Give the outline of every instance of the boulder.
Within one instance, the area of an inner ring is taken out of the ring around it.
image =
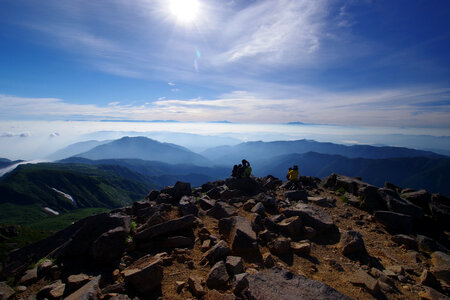
[[[19,284],[23,285],[28,286],[34,283],[38,280],[37,271],[37,267],[34,268],[29,270],[27,270],[21,278],[19,282]]]
[[[225,258],[228,254],[230,254],[231,250],[227,243],[225,241],[221,240],[204,254],[202,260],[202,262],[209,262],[210,265],[214,264],[218,261]]]
[[[6,300],[13,296],[15,293],[15,291],[10,287],[5,283],[7,282],[0,282],[0,300]]]
[[[373,295],[377,294],[379,292],[380,288],[378,281],[371,276],[366,272],[360,269],[350,276],[349,281],[353,284],[364,287],[365,288]]]
[[[392,236],[391,240],[400,245],[404,245],[409,249],[418,249],[418,244],[415,238],[412,237],[407,235],[402,234],[399,234]]]
[[[308,198],[308,193],[304,190],[289,190],[291,191],[287,191],[284,193],[284,197],[290,201],[296,201],[294,202],[300,201],[307,202]]]
[[[450,230],[450,198],[443,196],[439,194],[433,194],[431,198],[431,205],[430,205],[433,218],[439,225],[444,227],[444,229],[449,230]]]
[[[279,237],[268,243],[268,247],[271,252],[277,255],[282,255],[286,254],[290,252],[290,240],[286,238],[283,237]]]
[[[106,264],[112,262],[117,259],[121,257],[125,249],[126,243],[126,238],[128,234],[125,228],[121,227],[117,227],[106,232],[101,235],[96,239],[92,245],[91,250],[91,256],[97,264]]]
[[[419,279],[420,284],[434,288],[440,288],[440,283],[432,273],[426,269],[424,269]]]
[[[37,267],[37,274],[38,278],[46,277],[50,275],[52,266],[53,266],[53,262],[49,259],[45,259],[44,261],[40,263]]]
[[[299,203],[292,208],[286,209],[285,208],[284,213],[287,217],[299,216],[303,222],[304,225],[312,227],[320,232],[325,231],[332,228],[334,225],[333,218],[321,209],[308,204],[303,203]]]
[[[99,288],[99,284],[101,277],[102,276],[97,276],[89,282],[87,283],[79,289],[65,298],[65,300],[76,300],[85,299],[94,300],[99,299],[100,290]]]
[[[308,202],[312,203],[319,206],[326,207],[335,207],[336,199],[332,198],[329,198],[317,196],[315,197],[307,197]]]
[[[145,294],[150,292],[160,285],[163,278],[163,274],[162,259],[157,259],[155,260],[151,260],[146,263],[136,267],[133,266],[122,271],[125,279],[126,284],[132,286],[137,292],[141,294]]]
[[[346,256],[350,255],[359,254],[363,254],[367,253],[362,235],[362,234],[356,231],[351,230],[347,230],[342,233],[339,245],[340,249],[341,247],[342,254]]]
[[[262,254],[263,263],[266,268],[270,268],[274,267],[275,263],[275,259],[274,258],[270,252],[269,252]]]
[[[416,239],[418,244],[418,249],[422,252],[429,254],[436,251],[447,252],[447,249],[442,245],[433,239],[430,238],[422,235],[417,235]]]
[[[229,276],[224,262],[223,261],[219,261],[212,267],[208,275],[207,276],[206,283],[208,287],[208,288],[212,289],[213,288],[220,288],[224,287],[229,279]]]
[[[223,190],[224,189],[215,186],[206,192],[206,196],[207,196],[212,199],[220,199],[221,195],[221,193]]]
[[[279,179],[271,175],[269,175],[264,178],[263,186],[268,190],[274,190],[282,184],[282,181]]]
[[[252,227],[252,224],[250,220],[244,217],[238,216],[226,218],[219,221],[219,232],[224,235],[228,237],[230,241],[233,254],[238,256],[259,255],[259,250],[257,242],[256,234]]]
[[[161,249],[180,248],[188,248],[192,247],[194,243],[194,239],[190,237],[182,236],[172,236],[170,237],[164,238],[160,238],[156,240],[154,240],[148,243],[148,245],[144,244],[141,248]]]
[[[214,206],[215,207],[213,207],[207,211],[207,215],[220,220],[220,219],[229,217],[237,214],[237,213],[234,207],[226,203],[222,202],[216,202]]]
[[[362,202],[364,207],[367,211],[372,212],[378,210],[386,210],[387,208],[386,204],[379,192],[378,188],[374,186],[369,185],[363,187],[358,190],[358,193],[361,197]]]
[[[175,203],[175,201],[171,195],[167,193],[161,192],[155,200],[157,204],[171,204]]]
[[[248,280],[247,279],[248,273],[241,273],[236,275],[235,275],[233,279],[233,285],[232,283],[233,289],[233,293],[237,296],[241,296],[244,291],[248,288],[249,284]]]
[[[183,216],[191,214],[195,216],[197,216],[199,211],[197,206],[196,203],[196,198],[192,196],[184,196],[180,199],[179,204],[179,209]]]
[[[390,230],[396,232],[408,234],[413,231],[413,219],[411,216],[399,213],[388,211],[375,211],[374,214],[375,219],[381,223],[385,226]]]
[[[290,246],[293,252],[299,255],[309,255],[311,251],[311,243],[308,241],[303,241],[299,242],[292,242],[291,241]]]
[[[149,192],[145,198],[146,200],[151,201],[155,201],[160,193],[158,190],[153,190]]]
[[[135,236],[136,241],[144,241],[149,240],[156,237],[163,236],[182,230],[191,229],[193,222],[196,218],[192,215],[188,215],[158,224],[145,229],[145,230],[138,232]]]
[[[60,281],[62,280],[57,280],[57,281],[45,286],[40,289],[36,296],[37,299],[45,299],[43,298],[50,299],[61,299],[63,295],[65,292],[65,284]]]
[[[173,197],[176,199],[174,200],[179,200],[184,196],[191,196],[192,192],[192,191],[190,183],[177,181],[174,186]]]
[[[260,202],[256,204],[251,210],[251,212],[256,213],[261,215],[265,215],[264,214],[266,210],[263,204],[263,203]]]
[[[431,255],[433,267],[432,266],[431,271],[436,278],[443,281],[448,285],[450,285],[450,256],[445,253],[440,251],[436,251]]]
[[[66,294],[70,294],[81,288],[83,286],[90,281],[90,277],[88,275],[82,274],[79,274],[75,275],[71,275],[67,278],[66,287]]]
[[[342,187],[345,191],[354,194],[352,195],[357,195],[359,190],[364,187],[366,187],[370,185],[366,183],[361,181],[360,179],[341,175],[335,174],[334,173],[329,176],[323,179],[321,183],[322,186],[326,188],[330,188],[331,189],[336,190]]]
[[[391,211],[411,216],[416,219],[419,220],[423,219],[424,215],[425,215],[423,210],[420,206],[415,205],[407,200],[402,199],[397,197],[393,197],[389,195],[386,195],[384,199],[385,200],[388,207]]]
[[[246,276],[249,285],[248,290],[252,297],[251,299],[269,300],[278,299],[324,299],[333,300],[335,299],[346,300],[350,298],[340,293],[329,286],[318,281],[313,280],[301,275],[295,275],[289,271],[277,268],[271,268],[255,274],[250,274]]]
[[[405,192],[401,194],[401,198],[402,198],[422,208],[425,212],[429,213],[430,212],[430,208],[431,196],[426,190],[418,190],[420,191],[415,191]]]
[[[211,199],[207,196],[200,197],[198,203],[200,207],[204,210],[208,210],[212,208],[215,205],[216,201],[217,200]]]
[[[301,238],[302,234],[302,222],[299,216],[294,216],[289,218],[288,218],[281,221],[276,224],[278,229],[282,232],[289,235],[291,237],[296,240]]]
[[[228,256],[225,262],[226,268],[228,272],[231,276],[244,272],[244,267],[242,258],[237,256]]]
[[[195,296],[199,298],[201,298],[205,293],[205,292],[201,283],[202,279],[199,277],[194,276],[190,276],[188,279],[188,283],[191,293]]]

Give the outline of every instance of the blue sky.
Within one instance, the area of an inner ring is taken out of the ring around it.
[[[357,126],[394,126],[450,128],[450,1],[436,1],[293,0],[265,1],[184,0],[184,12],[197,5],[197,11],[192,13],[189,21],[176,10],[179,0],[117,0],[99,1],[77,0],[1,0],[0,8],[0,120],[98,120],[109,119],[203,121],[226,120],[247,123],[278,123],[300,121],[309,123]]]

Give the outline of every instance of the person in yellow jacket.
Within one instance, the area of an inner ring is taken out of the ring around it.
[[[294,181],[298,181],[298,174],[299,176],[298,166],[296,165],[295,164],[292,170],[290,167],[287,175],[287,179],[292,182]]]

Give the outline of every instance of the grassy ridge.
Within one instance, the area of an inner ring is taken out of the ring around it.
[[[72,164],[53,164],[45,163],[32,165],[22,165],[5,177],[0,184],[0,203],[9,203],[28,206],[33,205],[39,205],[43,207],[49,207],[61,213],[68,212],[77,208],[98,207],[112,208],[126,205],[143,198],[149,190],[159,186],[146,180],[145,176],[125,170],[135,178],[131,179],[116,175],[119,172],[124,173],[124,168],[118,168],[106,170],[99,166],[92,166]],[[68,199],[59,193],[55,192],[52,187],[72,196],[77,203],[77,207]]]

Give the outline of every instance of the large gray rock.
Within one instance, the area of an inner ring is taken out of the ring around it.
[[[78,274],[76,275],[71,275],[67,278],[66,287],[66,293],[69,294],[70,294],[81,288],[83,286],[90,281],[90,277],[88,275],[82,274]]]
[[[179,203],[179,207],[180,211],[183,215],[187,215],[191,214],[195,216],[197,216],[199,210],[196,204],[196,198],[192,196],[184,196],[180,199]]]
[[[183,196],[190,196],[192,193],[191,187],[190,183],[187,183],[178,181],[174,186],[165,187],[165,188],[161,190],[161,194],[164,193],[170,195],[175,203],[179,201]]]
[[[359,190],[364,187],[370,186],[368,185],[370,184],[364,182],[357,178],[350,177],[336,174],[335,175],[334,173],[329,176],[323,179],[321,183],[322,186],[326,188],[330,188],[331,189],[336,190],[342,187],[347,192],[357,195]]]
[[[135,290],[141,294],[145,294],[150,292],[160,285],[163,278],[163,271],[162,262],[159,258],[155,260],[150,260],[147,264],[141,265],[137,267],[131,267],[123,271],[124,277],[127,284],[132,286]]]
[[[219,288],[224,287],[229,279],[229,276],[224,262],[223,261],[219,261],[212,267],[207,277],[206,281],[208,288],[212,289],[213,288]]]
[[[222,259],[223,259],[231,253],[231,249],[227,243],[225,241],[221,240],[215,245],[205,253],[202,259],[202,262],[209,262],[211,265]]]
[[[303,222],[304,225],[312,227],[320,232],[327,230],[333,227],[334,223],[332,217],[325,212],[325,211],[321,209],[308,204],[303,203],[299,203],[292,208],[286,209],[285,208],[284,213],[287,217],[299,216]]]
[[[384,225],[390,230],[396,232],[408,234],[413,231],[413,217],[403,214],[393,212],[389,211],[375,211],[374,214],[375,219]]]
[[[409,215],[418,220],[422,220],[424,216],[424,212],[422,208],[414,204],[407,200],[396,197],[393,197],[389,195],[385,195],[384,199],[388,207],[391,211],[403,214]]]
[[[361,233],[360,233],[356,231],[351,230],[347,231],[343,231],[341,238],[339,245],[342,251],[342,254],[348,256],[348,255],[359,254],[365,254],[366,250],[363,238]]]
[[[417,191],[413,191],[400,194],[402,198],[411,202],[420,207],[426,212],[430,212],[430,208],[431,196],[426,190],[421,190]]]
[[[378,293],[380,289],[380,287],[378,281],[366,272],[362,270],[359,270],[350,276],[349,281],[353,284],[360,286],[362,286],[367,289],[370,293],[374,295]]]
[[[418,249],[422,252],[430,254],[436,251],[446,252],[447,250],[445,247],[433,239],[430,238],[423,235],[417,235],[416,239],[418,244]]]
[[[226,203],[222,202],[216,202],[214,206],[215,207],[213,207],[207,211],[207,215],[212,217],[216,219],[220,219],[229,217],[237,214],[236,209],[232,206]]]
[[[303,225],[301,219],[299,216],[292,216],[294,217],[287,218],[277,223],[277,227],[279,230],[285,234],[289,234],[293,239],[297,240],[301,238],[303,230],[302,231]]]
[[[407,235],[402,234],[399,234],[392,236],[391,240],[400,245],[404,245],[409,249],[418,249],[418,244],[415,238],[412,237]]]
[[[207,196],[202,196],[204,197],[199,198],[198,205],[204,210],[208,210],[215,206],[216,200],[212,199],[211,199]]]
[[[385,210],[387,209],[387,205],[378,191],[379,190],[377,187],[368,185],[370,186],[365,186],[361,188],[360,188],[358,192],[361,197],[362,202],[363,200],[363,205],[366,210],[370,212],[372,212],[378,210]]]
[[[244,272],[244,266],[242,258],[237,256],[227,256],[225,264],[228,272],[231,276],[234,275],[239,274]]]
[[[306,299],[343,300],[352,299],[340,293],[324,283],[319,282],[300,275],[295,275],[289,271],[277,268],[271,268],[255,274],[251,274],[246,277],[249,285],[248,290],[254,299],[264,300],[283,299],[289,300]]]
[[[146,241],[156,237],[163,236],[182,230],[192,228],[192,224],[195,219],[194,215],[187,215],[180,218],[161,223],[150,227],[140,232],[135,235],[135,239],[138,241]]]
[[[19,282],[22,285],[28,286],[34,283],[38,280],[37,271],[37,267],[34,268],[29,270],[27,270],[21,278]]]
[[[104,233],[93,242],[91,250],[91,255],[95,262],[99,264],[106,264],[112,262],[117,259],[121,257],[125,249],[126,243],[126,238],[128,233],[124,227],[119,227],[109,230],[108,232]]]
[[[291,191],[287,191],[284,193],[284,197],[290,201],[300,201],[307,202],[308,198],[308,193],[304,190],[289,190]]]
[[[102,276],[98,276],[94,278],[94,279],[87,283],[79,289],[65,298],[65,300],[95,300],[99,299],[99,292],[100,294],[99,284],[101,277]]]
[[[5,283],[7,282],[0,282],[0,300],[6,300],[10,298],[11,296],[15,294],[15,291],[10,287]]]
[[[436,278],[443,281],[448,285],[450,285],[450,256],[443,252],[437,251],[431,255],[433,266],[431,269],[431,271]]]
[[[257,255],[259,254],[259,250],[257,242],[256,232],[252,229],[252,222],[248,219],[244,217],[238,216],[227,218],[219,220],[219,232],[224,235],[228,237],[230,241],[233,254],[238,256]]]
[[[450,230],[450,198],[443,196],[439,194],[433,194],[431,198],[431,205],[430,205],[433,218],[440,226],[444,227],[444,229],[449,230]]]

